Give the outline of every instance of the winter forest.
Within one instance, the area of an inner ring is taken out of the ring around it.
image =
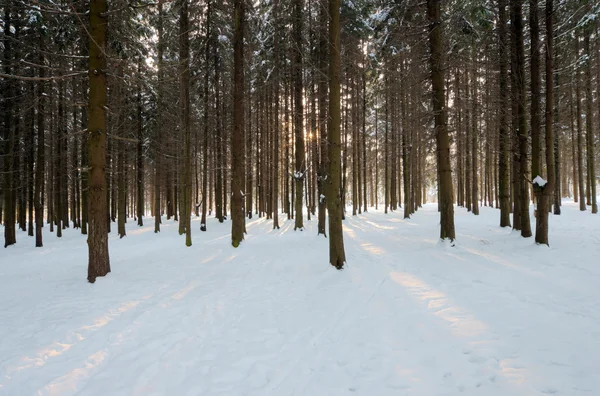
[[[599,236],[597,146],[600,135],[600,1],[589,0],[0,0],[0,225],[5,247],[0,252],[0,395],[495,395],[600,394]]]

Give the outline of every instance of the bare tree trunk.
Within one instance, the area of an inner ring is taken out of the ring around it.
[[[507,55],[508,42],[507,35],[507,29],[506,0],[498,0],[499,12],[499,57],[500,67],[499,94],[500,98],[499,111],[499,143],[498,166],[500,213],[500,227],[510,227],[510,191],[509,168],[510,163],[509,158],[510,136],[507,117],[507,111],[509,104],[508,96]]]
[[[589,183],[589,196],[591,196],[591,213],[595,215],[598,211],[596,192],[595,155],[595,140],[593,126],[594,119],[592,105],[593,104],[591,71],[592,55],[590,47],[590,39],[591,29],[589,28],[584,37],[584,45],[587,58],[585,73],[586,77],[586,140],[587,162],[587,171]]]
[[[327,97],[328,93],[327,88],[327,43],[327,7],[324,0],[319,0],[319,53],[318,51],[320,73],[319,74],[318,99],[319,117],[318,125],[320,144],[320,155],[318,179],[318,192],[319,196],[318,215],[318,234],[326,235],[326,210],[327,206],[326,199],[326,189],[328,182],[326,179],[328,175],[328,137],[327,124],[328,120],[327,115]]]
[[[583,174],[583,148],[582,144],[583,136],[582,138],[581,111],[581,101],[580,74],[581,74],[577,68],[576,75],[576,108],[577,136],[577,163],[579,191],[579,205],[580,211],[585,211],[586,209],[584,185],[585,181]],[[576,59],[579,58],[580,51],[579,44],[579,39],[578,35],[575,35],[576,49]]]
[[[536,243],[549,245],[548,234],[548,226],[549,208],[555,185],[554,142],[555,144],[553,127],[554,117],[554,88],[553,53],[554,49],[553,6],[553,0],[546,0],[546,8],[545,12],[546,22],[546,78],[545,137],[546,150],[547,176],[548,182],[543,186],[536,187],[536,189],[541,189],[542,194],[541,199],[538,203],[538,210],[536,220],[536,230],[535,239]],[[538,0],[531,0],[536,3]],[[537,3],[534,7],[537,8]]]
[[[303,223],[302,206],[304,178],[306,177],[306,170],[303,121],[302,78],[303,61],[302,56],[302,18],[303,0],[295,0],[293,4],[293,35],[292,54],[293,70],[294,92],[294,121],[295,143],[295,172],[294,176],[295,182],[295,221],[294,230],[298,229],[303,230]]]
[[[427,8],[430,27],[429,31],[431,76],[432,86],[432,102],[435,120],[437,148],[438,171],[440,183],[439,187],[441,224],[440,231],[440,238],[453,240],[455,239],[453,195],[450,154],[450,141],[446,121],[446,112],[444,92],[444,66],[443,57],[444,51],[442,40],[441,9],[440,11],[441,0],[427,0]]]
[[[106,39],[106,9],[106,0],[90,0],[90,31],[89,82],[90,86],[88,112],[89,116],[89,137],[88,142],[90,166],[89,219],[89,230],[88,241],[89,253],[88,274],[87,278],[90,283],[94,283],[97,277],[106,275],[110,270],[108,247],[106,187],[105,165],[106,161],[105,149],[106,139],[106,117],[105,113],[106,101],[106,59],[105,55]]]
[[[279,229],[279,209],[278,205],[279,197],[279,158],[280,146],[279,142],[280,130],[279,114],[280,102],[279,98],[280,94],[280,42],[279,31],[280,27],[279,22],[279,0],[274,0],[273,10],[274,28],[274,73],[274,82],[275,86],[274,99],[274,126],[273,159],[274,163],[273,170],[273,194],[272,198],[273,212],[273,229]]]
[[[231,203],[232,231],[232,246],[237,248],[244,238],[245,220],[245,216],[243,210],[243,190],[244,186],[243,182],[244,164],[244,87],[244,35],[245,11],[244,0],[234,0],[234,76],[233,98],[234,114],[234,128],[232,140],[232,199]]]
[[[329,0],[329,52],[330,56],[329,71],[329,101],[328,134],[328,156],[329,160],[327,201],[329,220],[329,263],[338,269],[342,269],[346,260],[343,239],[341,195],[340,174],[341,150],[340,127],[341,120],[340,113],[340,74],[341,70],[340,49],[341,45],[340,40],[340,0]]]
[[[528,151],[528,142],[527,121],[525,111],[526,107],[525,82],[525,62],[523,36],[522,7],[521,0],[511,0],[511,6],[512,16],[511,20],[513,31],[513,46],[515,58],[516,74],[514,79],[517,105],[518,128],[517,132],[519,144],[519,167],[517,179],[517,185],[520,192],[520,204],[521,236],[526,238],[532,236],[529,214],[529,186],[526,182],[528,165],[527,157]]]
[[[182,186],[182,207],[180,207],[180,224],[182,224],[186,235],[186,239],[185,243],[188,247],[192,245],[191,234],[191,192],[192,186],[191,163],[191,137],[190,114],[190,95],[189,91],[190,83],[189,56],[190,58],[189,31],[188,0],[182,0],[180,10],[179,33],[180,43],[180,69],[179,71],[181,84],[180,89],[181,100],[180,104],[181,108],[181,125],[184,135],[184,172]]]

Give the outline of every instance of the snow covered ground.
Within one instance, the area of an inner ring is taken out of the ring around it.
[[[566,203],[561,216],[550,216],[550,248],[533,245],[535,241],[498,227],[498,211],[483,207],[478,218],[462,209],[456,209],[457,246],[438,244],[438,215],[435,205],[427,205],[408,221],[399,213],[372,212],[345,220],[347,268],[340,272],[327,265],[327,240],[316,236],[316,220],[307,223],[305,232],[293,232],[293,222],[284,220],[282,230],[272,231],[270,221],[255,219],[249,222],[247,239],[239,249],[230,248],[230,223],[220,224],[211,218],[206,234],[199,231],[199,220],[193,220],[193,247],[186,248],[175,223],[165,221],[162,234],[154,235],[151,223],[139,229],[132,220],[128,224],[128,236],[120,241],[113,231],[110,237],[112,273],[91,285],[86,282],[87,249],[85,237],[70,229],[61,240],[46,232],[44,249],[33,249],[34,240],[19,232],[17,245],[0,252],[0,395],[42,395],[324,395],[427,395],[600,395],[600,218]]]

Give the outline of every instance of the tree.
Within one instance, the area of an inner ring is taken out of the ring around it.
[[[545,71],[546,83],[545,127],[547,176],[548,182],[542,186],[541,183],[534,184],[535,189],[540,190],[538,201],[538,207],[536,221],[536,230],[535,239],[536,243],[549,245],[548,234],[548,220],[551,201],[554,193],[555,181],[554,144],[555,144],[553,127],[554,117],[554,72],[553,67],[554,45],[554,31],[553,20],[554,16],[553,5],[553,0],[546,0],[546,7],[545,11],[546,23],[546,67]]]
[[[189,38],[188,0],[181,0],[180,11],[179,33],[180,43],[180,76],[181,86],[180,90],[181,100],[181,124],[184,136],[184,161],[183,199],[182,201],[183,205],[180,209],[180,224],[182,224],[185,230],[186,238],[185,243],[188,247],[192,245],[191,234],[191,191],[192,187],[191,168],[191,142],[190,109],[190,95],[189,90],[190,84],[189,55],[190,57]]]
[[[233,93],[233,114],[234,120],[232,142],[232,198],[231,202],[232,228],[232,246],[237,248],[244,238],[245,218],[243,207],[244,185],[243,181],[244,167],[244,100],[243,96],[244,92],[244,43],[245,7],[244,0],[234,0],[234,70]]]
[[[93,284],[97,277],[104,276],[110,272],[107,225],[106,178],[105,170],[106,160],[106,67],[106,50],[107,4],[106,0],[90,0],[90,7],[89,82],[90,87],[88,107],[89,121],[88,134],[88,144],[90,168],[89,175],[89,182],[90,186],[88,211],[89,221],[88,247],[89,255],[87,280]]]
[[[303,71],[302,46],[302,12],[303,4],[302,0],[294,0],[293,7],[293,40],[292,51],[294,94],[294,124],[295,146],[295,170],[294,174],[295,186],[295,199],[294,203],[295,211],[295,221],[294,230],[298,229],[303,230],[303,216],[302,212],[303,192],[303,187],[306,174],[305,148],[304,139],[303,114],[303,99],[302,94],[303,88],[302,69]]]
[[[341,178],[341,132],[340,127],[341,123],[340,104],[340,77],[341,69],[340,46],[340,0],[329,0],[329,111],[327,140],[328,144],[328,170],[327,179],[329,180],[326,198],[327,202],[329,222],[329,263],[338,269],[342,269],[346,261],[343,238],[342,215]]]
[[[511,0],[511,22],[513,33],[513,62],[514,68],[513,72],[515,75],[513,80],[515,95],[513,99],[516,103],[513,108],[516,112],[517,127],[516,134],[518,141],[518,163],[516,187],[519,191],[519,203],[521,236],[526,238],[532,236],[529,213],[529,196],[527,180],[528,158],[528,140],[527,121],[525,112],[526,106],[525,83],[525,73],[524,68],[525,62],[523,36],[522,7],[521,0]]]
[[[441,221],[440,236],[442,240],[448,239],[452,242],[455,238],[453,192],[450,157],[450,143],[446,121],[446,112],[444,88],[444,77],[442,33],[441,12],[440,8],[441,0],[427,0],[427,12],[429,20],[430,68],[431,68],[432,102],[435,124],[435,133],[437,145],[437,158],[438,166],[440,214]]]
[[[498,32],[499,38],[499,59],[500,65],[499,88],[500,101],[499,118],[499,138],[498,171],[499,185],[500,227],[510,227],[510,193],[509,170],[509,157],[510,137],[507,122],[508,94],[507,67],[507,51],[508,47],[507,30],[506,0],[498,0],[499,14]]]

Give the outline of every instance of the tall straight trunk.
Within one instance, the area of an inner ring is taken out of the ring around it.
[[[458,66],[455,71],[455,105],[456,113],[455,117],[456,127],[456,139],[457,151],[456,155],[457,193],[457,205],[464,207],[465,202],[464,191],[465,185],[464,180],[463,157],[464,155],[462,129],[462,115],[461,92],[460,69]]]
[[[554,215],[561,215],[561,176],[562,178],[560,155],[560,143],[559,134],[552,129],[554,138],[553,146],[554,152],[555,183],[554,194]],[[561,127],[559,118],[560,110],[560,93],[558,92],[559,82],[559,73],[553,72],[554,83],[552,95],[554,98],[553,109],[551,114],[553,119],[553,124],[557,126],[560,131]],[[546,27],[548,35],[553,35],[553,0],[549,0],[546,5]],[[550,62],[550,67],[553,68],[554,56],[554,41],[548,40],[546,62]],[[548,122],[549,116],[547,107],[546,110],[546,122]],[[549,25],[548,19],[552,20]]]
[[[164,20],[163,5],[163,1],[158,1],[158,27],[157,31],[158,37],[158,46],[157,50],[158,60],[158,77],[157,98],[156,121],[156,132],[154,146],[154,233],[160,232],[161,217],[162,213],[161,206],[161,190],[162,176],[161,169],[162,165],[160,149],[162,135],[161,137],[163,118],[163,91],[164,69],[163,59],[164,47],[163,18]]]
[[[479,215],[479,199],[478,176],[478,153],[479,155],[478,138],[479,133],[478,126],[478,116],[479,118],[478,109],[478,86],[477,79],[478,81],[477,68],[478,58],[476,46],[473,44],[472,73],[472,88],[473,92],[472,97],[472,111],[473,109],[472,118],[472,146],[471,150],[472,160],[472,182],[473,180],[472,189],[472,211],[474,215]]]
[[[363,212],[367,212],[367,150],[366,146],[367,132],[366,126],[367,106],[367,101],[366,78],[367,70],[365,65],[363,65],[362,80],[362,131],[361,135],[362,139],[362,159],[361,163],[362,167],[363,207]],[[364,59],[362,60],[365,62],[367,61]]]
[[[215,91],[215,107],[216,129],[215,140],[216,160],[215,169],[216,173],[215,178],[215,204],[216,208],[215,215],[220,223],[223,223],[224,219],[223,206],[223,169],[225,165],[223,159],[223,146],[222,141],[224,138],[222,128],[220,96],[220,75],[219,71],[220,67],[219,60],[218,51],[215,47],[214,61],[215,71],[215,79],[214,83]]]
[[[302,18],[303,0],[294,0],[293,7],[293,38],[292,51],[293,73],[294,97],[294,121],[295,143],[295,172],[294,176],[295,180],[295,221],[294,230],[298,229],[303,230],[303,225],[302,204],[304,179],[306,175],[305,147],[304,142],[303,113],[303,105],[302,90],[303,86],[302,75],[303,66],[302,51]]]
[[[285,136],[285,173],[285,199],[284,203],[285,207],[285,212],[287,215],[288,220],[292,218],[291,204],[290,199],[291,194],[290,191],[290,179],[292,179],[291,182],[292,184],[294,179],[289,177],[290,173],[290,143],[289,103],[289,85],[286,80],[284,92],[284,114]]]
[[[327,124],[328,120],[327,115],[327,97],[328,93],[327,84],[327,75],[328,71],[327,58],[327,24],[328,14],[325,0],[319,0],[319,50],[318,54],[319,64],[318,103],[319,119],[318,124],[320,144],[320,155],[318,179],[318,193],[319,197],[318,214],[318,234],[326,235],[326,210],[327,206],[326,199],[326,188],[328,183],[326,179],[328,174],[328,137]]]
[[[528,140],[527,121],[525,112],[526,106],[525,81],[525,62],[523,36],[522,5],[521,0],[511,0],[511,20],[513,31],[513,47],[515,59],[515,79],[514,79],[516,95],[517,123],[517,132],[519,147],[519,166],[517,180],[517,188],[519,189],[520,201],[521,237],[527,237],[532,236],[529,214],[529,186],[525,181],[527,177],[528,161]]]
[[[390,202],[389,183],[389,148],[390,144],[389,139],[389,90],[388,73],[386,69],[385,88],[384,86],[385,96],[385,121],[384,144],[384,209],[384,213],[388,214],[388,207]]]
[[[137,226],[143,226],[144,205],[144,185],[143,154],[143,136],[142,97],[142,87],[141,82],[138,82],[137,91],[137,134],[136,157],[136,190],[137,196],[136,198]],[[138,73],[141,79],[141,57],[138,61]]]
[[[341,27],[340,22],[340,0],[329,0],[329,75],[328,150],[329,165],[328,170],[327,202],[329,219],[329,263],[338,269],[342,269],[346,260],[343,239],[342,216],[341,182],[340,173],[341,151],[340,126],[341,122],[340,111],[340,83],[341,61],[340,51],[341,47],[340,38]]]
[[[34,236],[34,167],[35,149],[34,143],[35,127],[35,106],[31,106],[26,118],[27,128],[26,134],[27,140],[26,174],[27,180],[27,228],[28,236]],[[31,99],[34,99],[35,85],[33,81],[28,82],[28,89],[27,91]],[[34,75],[33,70],[31,72],[31,78]],[[75,180],[79,180],[76,177]]]
[[[117,170],[116,168],[117,176],[117,218],[118,232],[120,239],[127,235],[125,226],[126,220],[126,194],[127,194],[125,178],[125,148],[123,139],[119,139],[117,143]],[[116,118],[116,122],[119,137],[123,138],[123,122],[123,116],[121,113],[125,110],[118,110],[119,114]],[[122,93],[119,91],[119,107],[123,109],[121,97]]]
[[[530,108],[532,148],[531,153],[531,180],[534,180],[537,176],[541,176],[540,141],[541,129],[540,111],[541,107],[541,85],[540,62],[540,44],[538,0],[529,0],[530,17],[529,15],[531,43],[530,67],[531,81],[531,104]],[[542,190],[540,186],[534,183],[534,188],[535,200],[538,207],[536,214],[540,210],[539,205],[542,198]],[[537,241],[537,229],[542,226],[538,224],[541,218],[536,215],[536,243]],[[544,202],[542,205],[545,208]]]
[[[279,0],[275,0],[273,5],[274,31],[274,69],[273,73],[274,95],[274,113],[273,117],[274,121],[273,140],[273,192],[272,198],[273,218],[273,229],[279,229],[279,209],[278,205],[279,199],[279,166],[280,160],[279,156],[280,150],[279,144],[280,130],[279,112],[280,104],[280,61],[279,12]],[[246,193],[251,194],[251,190]],[[251,212],[251,207],[247,209]],[[251,175],[251,169],[247,169],[249,170]]]
[[[450,141],[446,121],[446,111],[444,89],[444,64],[443,57],[444,51],[442,39],[441,10],[440,11],[441,0],[427,0],[427,8],[430,28],[429,32],[431,77],[432,87],[432,105],[434,113],[437,148],[437,156],[439,180],[440,214],[441,221],[440,236],[442,240],[446,239],[455,240],[455,235],[452,180],[450,156]]]
[[[82,108],[80,120],[81,122],[80,129],[88,131],[81,136],[80,146],[81,158],[81,168],[80,175],[81,179],[80,183],[81,187],[81,232],[84,236],[88,234],[88,214],[89,174],[87,170],[89,164],[88,157],[88,139],[89,133],[88,126],[88,117],[87,108]],[[88,93],[83,89],[83,97]]]
[[[545,71],[546,75],[545,136],[546,152],[547,174],[548,182],[543,186],[535,187],[541,189],[541,199],[538,203],[538,208],[536,220],[536,230],[535,239],[536,243],[549,245],[548,234],[548,221],[551,199],[553,196],[555,185],[554,140],[553,121],[554,123],[554,89],[553,52],[554,48],[553,7],[553,0],[546,0],[546,8],[545,12],[546,22],[546,67]],[[531,0],[536,3],[538,0]]]
[[[36,236],[35,247],[43,247],[43,237],[42,233],[43,223],[43,214],[44,210],[43,203],[43,188],[45,173],[45,105],[45,84],[43,79],[45,76],[45,70],[42,66],[39,70],[40,81],[37,82],[37,142],[37,146],[35,176],[35,226],[36,230],[35,235]],[[41,66],[45,64],[45,56],[40,52],[38,62]],[[39,40],[43,40],[42,34]]]
[[[509,170],[510,162],[509,157],[510,139],[510,135],[507,117],[509,102],[508,82],[507,71],[508,67],[507,52],[509,41],[507,37],[507,29],[506,0],[498,0],[499,12],[499,26],[498,30],[499,38],[499,56],[500,68],[499,91],[500,100],[499,107],[499,142],[498,165],[498,176],[500,211],[500,227],[511,227],[510,216],[510,187]]]
[[[575,74],[571,76],[571,80],[569,86],[569,90],[570,126],[571,150],[573,185],[573,198],[575,203],[579,202],[578,201],[578,185],[579,187],[578,178],[578,167],[577,165],[578,161],[576,140],[575,131],[575,110],[573,94],[573,87],[574,81],[577,76],[575,72]]]
[[[591,197],[591,213],[596,214],[598,210],[596,192],[595,155],[595,141],[593,125],[594,119],[592,106],[593,102],[592,89],[591,64],[593,59],[590,47],[590,31],[588,30],[584,37],[584,47],[587,60],[585,69],[586,87],[586,140],[587,162],[587,171],[589,183],[589,194]]]
[[[465,85],[464,83],[465,101],[466,107],[464,111],[465,115],[465,134],[464,138],[465,166],[465,203],[468,211],[472,211],[472,198],[473,196],[472,191],[473,187],[472,180],[473,170],[472,161],[473,157],[470,153],[476,149],[471,147],[472,141],[471,116],[472,108],[470,105],[471,99],[470,80],[470,76],[467,68],[464,75]]]
[[[64,211],[67,209],[63,206],[64,202],[63,195],[66,194],[65,187],[63,184],[64,179],[62,174],[64,171],[64,156],[67,153],[63,151],[63,140],[66,139],[66,123],[64,111],[64,81],[59,79],[58,84],[58,129],[57,139],[55,141],[55,159],[54,157],[55,167],[54,171],[55,183],[54,187],[55,193],[55,220],[57,229],[56,236],[58,237],[62,237],[62,231],[64,227]]]
[[[379,121],[378,117],[377,94],[375,96],[375,101],[374,105],[375,109],[375,173],[374,177],[375,181],[375,209],[378,210],[379,190],[379,142],[378,125]]]
[[[203,102],[204,107],[203,122],[202,163],[202,185],[201,222],[200,227],[201,231],[207,231],[207,207],[209,191],[208,190],[208,163],[209,127],[209,84],[210,70],[209,66],[212,36],[212,2],[209,0],[207,3],[206,30],[205,63],[204,87],[203,94]]]
[[[231,207],[232,229],[232,246],[237,248],[244,238],[245,221],[245,217],[243,209],[243,193],[244,185],[243,181],[244,167],[244,77],[244,35],[245,11],[244,0],[234,0],[234,39],[233,39],[234,51],[233,108],[234,127],[232,139],[232,173],[231,186],[232,194]]]
[[[182,207],[180,207],[180,223],[185,228],[186,239],[185,243],[188,247],[192,245],[191,234],[191,194],[192,186],[191,163],[191,136],[190,113],[190,94],[189,90],[190,84],[190,80],[189,59],[190,55],[188,5],[188,0],[182,0],[180,10],[179,32],[180,46],[180,68],[179,72],[181,85],[180,88],[181,123],[184,135],[184,168],[182,186]]]
[[[410,165],[409,154],[408,129],[409,131],[407,116],[407,103],[406,105],[407,95],[404,89],[405,63],[403,58],[400,63],[401,70],[400,83],[400,92],[402,123],[402,136],[401,134],[402,142],[402,154],[403,176],[404,200],[403,218],[407,219],[410,218]]]
[[[107,225],[106,178],[105,172],[106,158],[105,148],[106,140],[106,61],[105,54],[106,48],[107,0],[91,0],[90,4],[89,83],[90,87],[88,108],[89,120],[89,136],[88,143],[90,167],[89,220],[89,226],[88,245],[89,251],[88,274],[87,278],[90,283],[94,283],[97,277],[104,276],[110,272]]]
[[[396,78],[395,73],[392,76],[390,91],[390,124],[391,138],[389,143],[390,145],[390,167],[389,171],[390,181],[389,187],[390,203],[389,201],[391,211],[395,211],[397,207],[397,189],[396,185],[397,179],[397,172],[396,168],[397,160],[397,148],[396,107],[396,96],[395,83]]]
[[[358,182],[359,177],[358,152],[359,149],[358,144],[358,110],[356,105],[357,103],[357,87],[354,74],[353,72],[350,77],[350,83],[352,87],[352,112],[351,116],[352,122],[352,215],[356,216],[359,205],[358,190],[359,189]]]
[[[577,163],[579,191],[579,205],[580,211],[585,211],[586,209],[584,185],[585,181],[583,174],[583,137],[581,117],[582,112],[581,105],[581,86],[580,88],[581,74],[577,68],[576,75],[576,110],[577,140]],[[576,59],[579,58],[580,52],[578,35],[575,36],[576,50]]]

